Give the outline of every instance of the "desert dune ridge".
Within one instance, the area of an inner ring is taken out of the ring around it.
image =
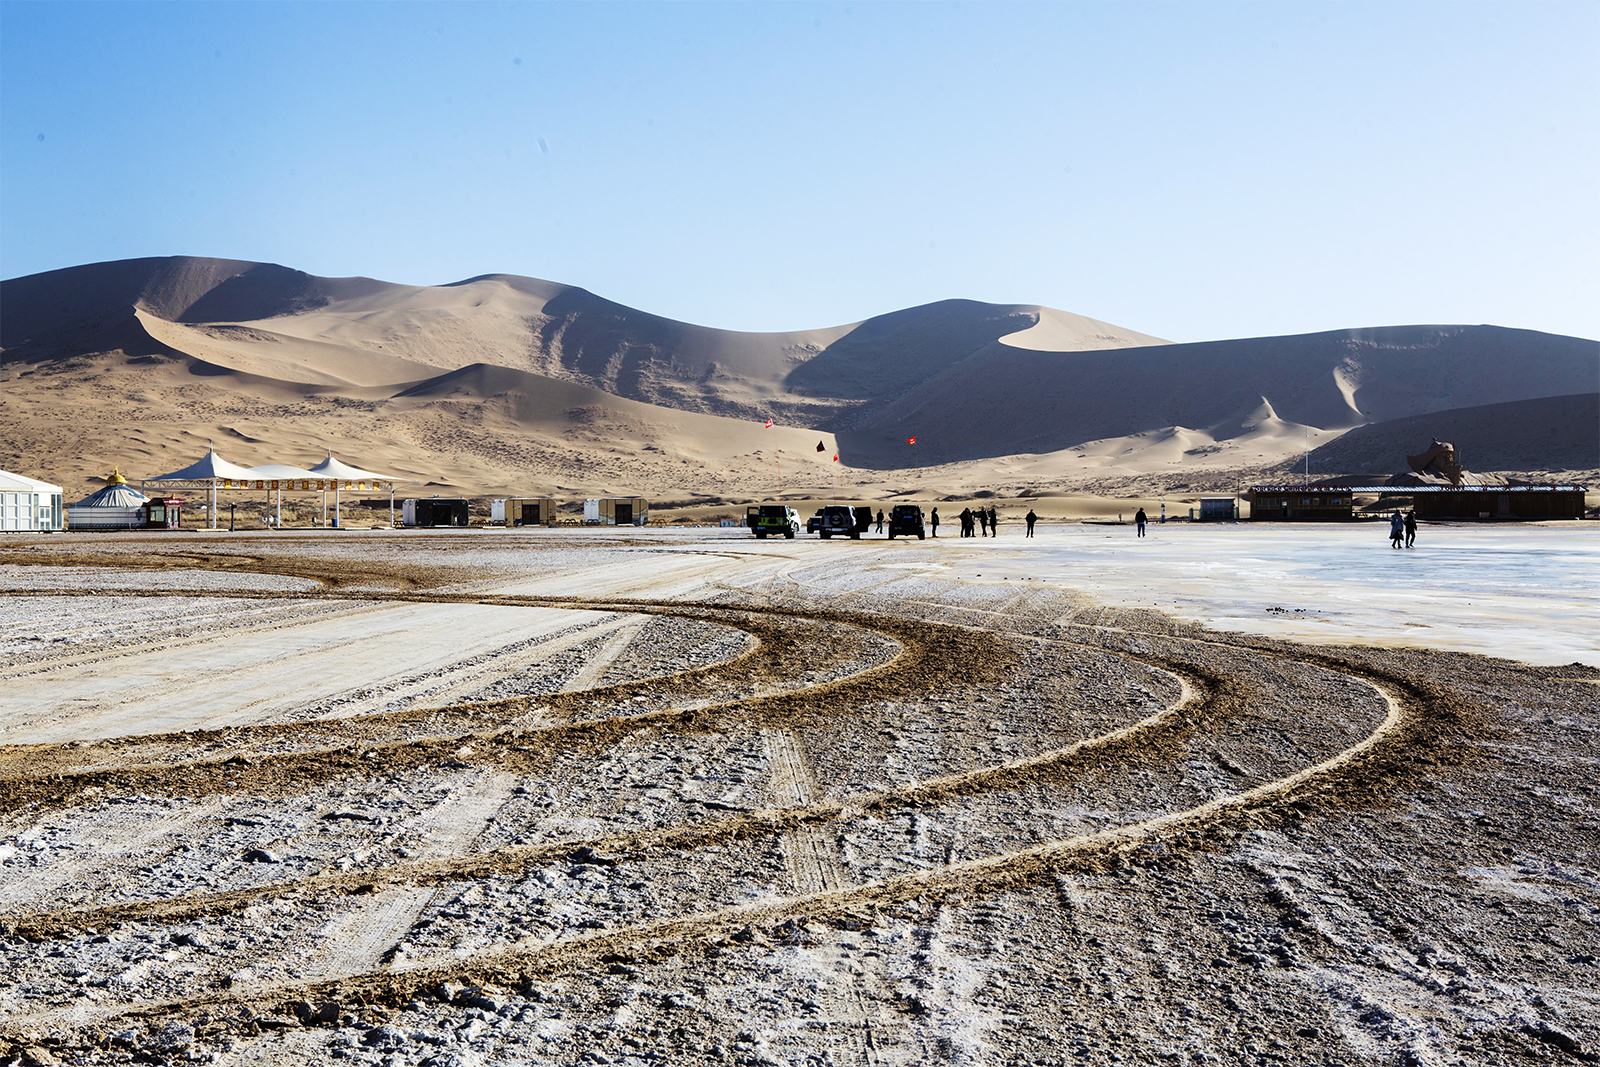
[[[981,488],[1007,493],[1161,483],[1221,485],[1250,473],[1289,469],[1310,450],[1315,475],[1394,471],[1432,420],[1468,435],[1459,446],[1521,473],[1594,470],[1600,461],[1583,398],[1600,395],[1600,344],[1488,326],[1413,326],[1181,345],[1046,306],[949,300],[810,332],[740,333],[675,322],[558,283],[493,273],[442,286],[406,286],[364,278],[322,279],[273,264],[176,257],[85,265],[0,284],[0,387],[4,390],[0,465],[86,489],[114,465],[146,476],[192,463],[211,439],[234,462],[310,464],[331,450],[366,467],[471,495],[568,491],[696,498],[789,494],[874,496],[921,486],[938,495]],[[1515,418],[1447,413],[1517,403],[1534,406]]]

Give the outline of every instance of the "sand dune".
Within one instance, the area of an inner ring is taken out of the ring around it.
[[[996,343],[873,410],[841,434],[841,444],[858,464],[897,466],[900,441],[916,434],[926,458],[938,462],[984,459],[1010,454],[1053,452],[1104,439],[1182,428],[1203,429],[1219,441],[1238,437],[1238,427],[1265,401],[1290,424],[1336,431],[1413,414],[1510,399],[1531,399],[1600,389],[1600,345],[1593,341],[1487,326],[1414,326],[1113,350],[1069,352],[1026,351]]]
[[[1131,478],[1272,467],[1360,427],[1432,411],[1600,391],[1600,344],[1497,327],[1415,326],[1179,345],[1054,308],[947,300],[818,330],[760,334],[715,330],[638,311],[560,283],[493,273],[437,287],[403,285],[366,278],[321,278],[270,263],[173,257],[94,264],[11,280],[0,285],[0,465],[83,485],[118,462],[132,470],[181,467],[211,440],[227,442],[237,462],[316,460],[329,448],[376,468],[471,492],[637,490],[655,495],[759,495],[785,489],[883,494],[910,486],[1062,487]],[[1489,419],[1476,430],[1473,449],[1547,464],[1588,455],[1581,447],[1552,455],[1525,419]],[[1370,435],[1351,439],[1396,452],[1390,467],[1419,442]]]
[[[1363,426],[1315,449],[1311,455],[1313,471],[1319,474],[1370,474],[1379,479],[1406,470],[1404,455],[1419,450],[1434,438],[1455,444],[1464,467],[1475,472],[1595,471],[1600,468],[1600,394],[1594,392],[1431,412]]]

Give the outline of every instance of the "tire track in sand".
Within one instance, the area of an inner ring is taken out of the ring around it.
[[[1249,812],[1289,803],[1344,772],[1359,772],[1362,761],[1404,732],[1403,728],[1424,710],[1410,707],[1385,684],[1362,677],[1381,697],[1388,711],[1380,725],[1363,740],[1312,766],[1282,778],[1190,808],[1135,823],[867,883],[656,920],[619,929],[581,934],[553,943],[535,937],[461,958],[415,959],[387,969],[315,981],[299,979],[259,986],[245,993],[222,992],[160,1002],[89,1005],[13,1019],[8,1026],[87,1024],[122,1017],[159,1017],[231,1004],[360,997],[365,1002],[404,1003],[450,979],[518,986],[533,976],[588,963],[608,953],[647,953],[655,947],[707,940],[753,925],[772,926],[787,920],[855,916],[865,911],[916,900],[932,903],[1022,884],[1082,864],[1096,865],[1160,840],[1199,830]]]
[[[823,824],[805,821],[783,834],[782,847],[790,876],[797,892],[802,896],[841,890],[850,885]],[[761,731],[770,770],[769,788],[779,809],[806,809],[815,805],[814,780],[795,732],[780,728],[768,728]],[[827,1018],[839,1026],[854,1063],[880,1064],[881,1060],[873,1024],[882,1020],[870,1011],[854,974],[845,974],[842,984],[819,987]]]

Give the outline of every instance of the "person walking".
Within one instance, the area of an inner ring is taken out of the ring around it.
[[[1146,536],[1146,528],[1148,520],[1147,516],[1142,506],[1137,512],[1134,519],[1137,533],[1137,537],[1142,538]]]
[[[1404,529],[1405,533],[1404,542],[1406,549],[1414,548],[1417,529],[1417,520],[1414,508],[1407,512],[1404,518]]]
[[[1401,549],[1404,535],[1404,521],[1400,513],[1397,509],[1392,514],[1390,521],[1390,533],[1391,547],[1395,549]]]
[[[877,513],[876,520],[876,532],[880,534],[884,532],[884,528],[885,518],[884,511],[880,508]]]
[[[1030,538],[1034,537],[1034,527],[1037,520],[1036,513],[1030,508],[1025,517],[1026,529],[1025,537]]]
[[[935,539],[938,535],[938,529],[940,522],[937,507],[931,509],[930,519],[930,523],[932,530],[932,535]]]
[[[972,536],[972,516],[970,508],[965,508],[958,516],[960,527],[960,537],[964,538]]]
[[[998,515],[997,510],[994,506],[990,506],[987,510],[987,516],[991,536],[998,537]]]

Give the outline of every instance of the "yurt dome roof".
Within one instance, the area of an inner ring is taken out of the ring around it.
[[[113,474],[108,478],[106,486],[71,506],[75,507],[137,507],[147,502],[148,497],[128,484],[118,468],[114,468]]]

